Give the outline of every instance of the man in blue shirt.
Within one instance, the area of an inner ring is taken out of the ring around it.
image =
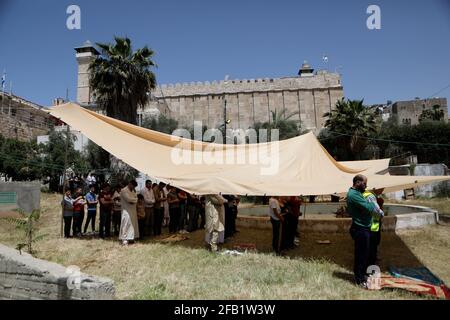
[[[98,199],[96,194],[95,193],[95,186],[91,184],[90,188],[90,192],[87,193],[85,197],[87,204],[87,220],[84,229],[84,233],[86,233],[90,222],[92,223],[91,228],[92,228],[92,232],[95,233],[95,222],[97,210]]]

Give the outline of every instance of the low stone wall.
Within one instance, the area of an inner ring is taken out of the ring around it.
[[[313,233],[347,233],[351,225],[351,219],[347,218],[331,219],[303,219],[299,218],[299,228],[300,232]],[[243,216],[238,216],[237,221],[237,226],[246,228],[265,229],[271,229],[272,227],[269,217]],[[383,218],[382,231],[395,231],[397,218],[396,216]]]
[[[439,223],[439,217],[438,212],[429,208],[417,206],[407,206],[399,205],[397,206],[391,205],[389,213],[391,215],[384,217],[382,225],[382,231],[391,232],[402,229],[418,228],[427,225]],[[310,219],[299,218],[299,228],[301,232],[318,233],[347,233],[351,225],[351,218],[334,218],[322,219],[318,218]],[[260,229],[271,229],[272,227],[268,216],[245,216],[240,214],[236,221],[237,226],[242,227]]]
[[[62,300],[109,300],[114,299],[115,291],[114,284],[112,280],[105,278],[93,277],[80,273],[75,269],[66,268],[58,264],[34,258],[30,255],[23,252],[21,256],[18,251],[0,244],[0,299]]]

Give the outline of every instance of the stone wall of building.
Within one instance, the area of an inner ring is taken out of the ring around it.
[[[29,141],[33,138],[33,133],[31,129],[26,125],[5,114],[0,113],[0,135],[7,138],[17,139],[21,141]]]
[[[146,116],[153,114],[153,110],[158,110],[162,114],[177,120],[181,127],[193,127],[195,121],[200,121],[209,128],[217,128],[223,124],[225,119],[224,112],[226,102],[226,119],[231,121],[227,129],[247,129],[258,123],[270,122],[272,117],[271,111],[283,112],[287,115],[297,112],[291,119],[301,122],[303,130],[314,130],[317,134],[324,124],[323,114],[333,108],[337,100],[343,98],[343,90],[340,75],[336,73],[330,73],[323,70],[313,74],[313,69],[305,61],[296,77],[225,80],[221,81],[166,84],[160,85],[151,92],[152,99],[144,109],[138,112],[138,124]],[[89,64],[100,54],[88,40],[81,47],[75,48],[78,68],[77,102],[84,106],[96,108],[89,85]]]
[[[89,276],[81,273],[76,272],[75,268],[68,269],[60,265],[46,261],[37,259],[25,253],[20,254],[18,251],[0,244],[0,299],[7,300],[108,300],[114,299],[115,294],[115,290],[113,281],[109,279]]]
[[[407,101],[399,101],[394,103],[392,107],[392,111],[393,115],[397,117],[398,124],[404,124],[415,125],[419,123],[419,118],[423,111],[428,110],[433,110],[433,106],[438,105],[440,106],[440,110],[444,111],[444,117],[443,121],[448,122],[448,113],[447,98],[432,98],[430,99],[418,99]]]
[[[269,78],[220,81],[162,85],[153,95],[159,101],[165,102],[170,110],[171,117],[179,121],[180,126],[192,127],[195,121],[202,121],[208,128],[216,128],[223,124],[224,118],[225,99],[226,105],[227,120],[231,120],[228,129],[246,129],[258,122],[271,122],[271,112],[276,110],[278,114],[284,111],[286,116],[295,112],[298,113],[290,119],[300,121],[303,129],[321,129],[324,124],[323,114],[333,108],[337,100],[343,98],[343,90],[339,74],[322,71],[309,77],[290,77],[273,79]]]
[[[0,93],[0,134],[5,137],[16,139],[23,141],[30,141],[35,140],[37,136],[44,135],[48,133],[52,125],[53,121],[51,116],[47,112],[40,110],[42,107],[16,96],[4,93]]]
[[[258,122],[271,122],[271,111],[283,112],[287,115],[297,112],[291,119],[300,121],[303,129],[313,130],[317,133],[323,127],[324,121],[323,114],[331,109],[335,104],[337,100],[343,98],[343,89],[339,74],[322,71],[314,73],[312,68],[305,61],[297,77],[246,79],[240,79],[206,82],[178,83],[158,86],[151,93],[152,99],[144,109],[138,112],[138,124],[142,121],[145,116],[152,115],[154,110],[158,110],[162,114],[177,120],[181,127],[193,127],[195,121],[200,121],[209,128],[217,128],[223,124],[225,119],[224,112],[226,100],[226,119],[231,121],[227,129],[246,129],[253,126]],[[89,65],[100,52],[88,41],[80,47],[75,48],[78,68],[77,102],[86,107],[95,108],[95,104],[89,84]]]

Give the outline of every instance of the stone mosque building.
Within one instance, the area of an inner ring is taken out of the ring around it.
[[[285,115],[297,112],[291,119],[300,121],[303,130],[309,129],[317,133],[324,125],[323,113],[331,111],[337,101],[343,97],[343,88],[339,74],[322,71],[316,72],[306,61],[301,67],[297,76],[289,76],[281,78],[241,79],[206,82],[196,82],[158,85],[151,94],[151,100],[146,107],[138,112],[138,124],[144,116],[161,113],[178,121],[181,127],[192,127],[195,121],[200,121],[209,128],[219,128],[225,121],[224,112],[226,108],[227,129],[246,129],[258,122],[271,122],[271,111],[281,112],[286,109]],[[86,42],[83,46],[75,48],[78,68],[77,102],[84,106],[95,108],[95,102],[92,98],[92,92],[89,86],[89,78],[88,67],[90,63],[99,53],[90,42]]]

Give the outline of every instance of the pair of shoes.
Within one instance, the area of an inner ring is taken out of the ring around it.
[[[128,241],[127,240],[123,240],[122,243],[123,246],[127,246],[128,245]]]

